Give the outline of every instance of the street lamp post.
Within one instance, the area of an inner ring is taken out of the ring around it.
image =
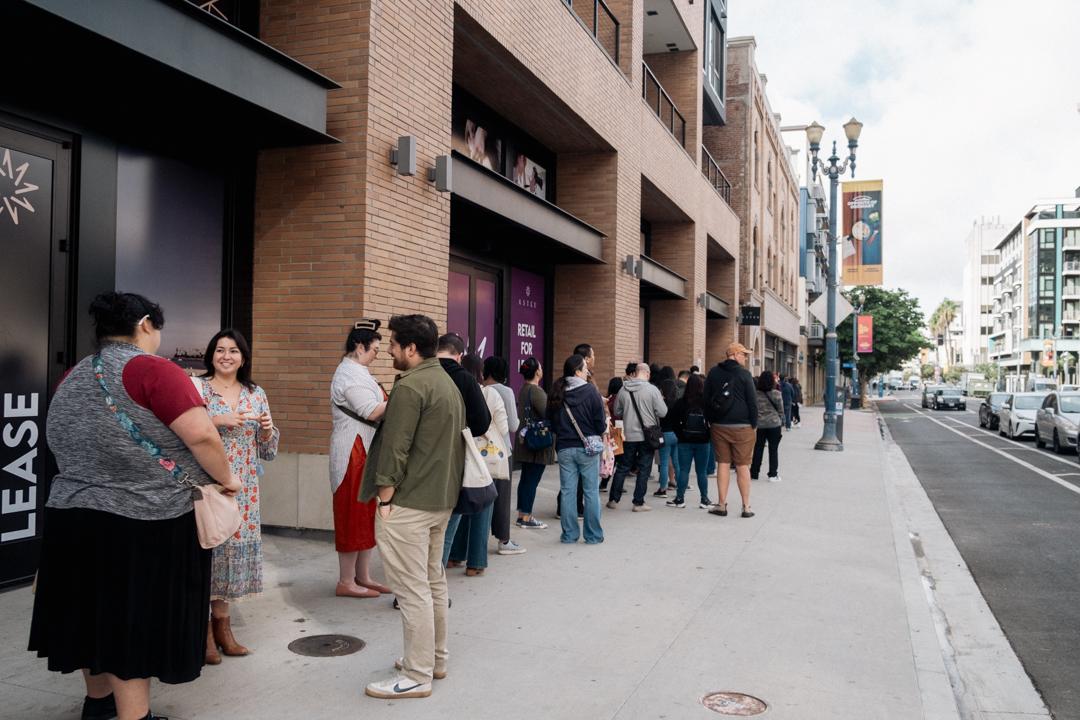
[[[852,371],[852,392],[855,397],[861,396],[861,389],[859,385],[857,365],[858,357],[858,317],[863,312],[865,300],[865,295],[860,293],[858,297],[859,305],[854,314],[853,327],[853,348]]]
[[[823,433],[814,449],[829,451],[842,451],[843,447],[836,434],[837,415],[836,410],[836,387],[839,374],[839,362],[836,329],[836,308],[839,279],[838,255],[836,245],[838,238],[836,230],[838,180],[850,163],[853,177],[855,165],[855,154],[862,125],[853,118],[844,126],[850,152],[841,165],[836,152],[836,144],[834,140],[832,153],[827,165],[822,161],[822,169],[830,178],[830,219],[828,241],[827,312],[826,344],[826,385],[824,399],[826,406]],[[819,161],[820,144],[825,128],[814,121],[806,130],[812,156],[812,175],[816,180]]]

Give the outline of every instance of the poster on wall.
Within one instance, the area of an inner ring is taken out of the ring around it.
[[[454,119],[451,145],[452,149],[464,155],[489,170],[502,174],[503,170],[502,158],[503,148],[502,140],[496,136],[474,119],[462,116]]]
[[[857,328],[858,332],[857,343],[857,353],[873,353],[873,316],[865,315],[859,315],[857,318]]]
[[[517,185],[527,190],[532,194],[546,200],[547,174],[547,169],[514,148],[511,153],[512,163],[511,180]]]
[[[0,146],[0,249],[6,258],[0,269],[0,288],[5,306],[0,322],[0,376],[3,413],[4,442],[0,449],[0,545],[5,547],[1,577],[5,582],[34,571],[12,573],[7,545],[40,538],[47,489],[43,475],[45,468],[45,413],[48,394],[50,298],[50,257],[53,215],[53,161]]]
[[[545,281],[542,276],[512,267],[511,274],[510,351],[509,355],[510,373],[510,383],[516,397],[525,380],[518,370],[528,357],[534,357],[543,365],[545,354]]]
[[[845,286],[882,285],[882,197],[883,181],[870,181],[844,182],[842,193],[843,232],[845,237],[845,248],[843,262],[843,282]]]

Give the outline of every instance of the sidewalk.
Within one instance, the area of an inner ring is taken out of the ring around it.
[[[804,411],[803,428],[786,433],[780,447],[782,483],[753,482],[751,501],[757,517],[742,519],[734,481],[726,519],[699,510],[693,477],[685,510],[672,509],[650,496],[651,513],[630,513],[629,498],[601,517],[607,541],[598,546],[560,545],[553,512],[558,469],[550,468],[541,484],[536,513],[550,529],[513,532],[528,553],[518,556],[492,556],[485,576],[466,578],[461,568],[449,571],[452,605],[449,678],[435,682],[430,699],[381,701],[363,696],[365,683],[391,674],[401,650],[401,625],[390,599],[362,600],[333,597],[337,568],[332,542],[268,535],[264,538],[266,592],[262,598],[233,606],[233,628],[253,654],[206,668],[198,682],[181,686],[153,685],[152,709],[175,720],[351,717],[377,713],[380,718],[488,718],[561,716],[581,718],[715,718],[699,701],[704,694],[717,691],[743,692],[766,701],[770,717],[795,720],[947,719],[984,717],[956,701],[949,673],[968,672],[967,687],[978,686],[979,663],[946,667],[936,626],[919,568],[933,553],[917,558],[907,525],[922,522],[921,543],[952,544],[932,531],[936,515],[911,511],[921,491],[897,448],[883,443],[875,413],[865,411],[846,414],[844,453],[825,453],[812,450],[821,433],[821,407]],[[28,588],[0,595],[0,718],[78,718],[83,692],[81,677],[55,675],[25,649],[32,599]],[[338,632],[365,639],[366,649],[345,657],[323,659],[293,655],[286,646],[298,637]],[[959,586],[967,571],[952,570]],[[1006,664],[997,668],[1007,676],[1016,670]]]

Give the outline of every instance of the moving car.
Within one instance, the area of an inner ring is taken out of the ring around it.
[[[935,391],[946,386],[942,385],[933,385],[929,384],[924,386],[921,397],[921,406],[924,408],[930,408]]]
[[[1035,415],[1045,399],[1048,393],[1042,392],[1025,392],[1013,394],[1003,402],[999,410],[999,434],[1004,435],[1012,439],[1019,439],[1022,435],[1035,432]]]
[[[1035,416],[1035,427],[1036,445],[1041,448],[1050,442],[1056,454],[1061,454],[1068,450],[1076,448],[1078,428],[1080,421],[1080,392],[1070,392],[1054,391],[1047,396]]]
[[[984,399],[980,405],[979,412],[979,423],[980,427],[987,427],[992,430],[997,429],[999,425],[999,417],[998,412],[1003,402],[1009,397],[1009,393],[991,393],[988,397]]]
[[[950,387],[939,387],[934,390],[934,394],[931,401],[933,410],[948,409],[953,409],[966,410],[966,400],[961,393],[960,388]]]

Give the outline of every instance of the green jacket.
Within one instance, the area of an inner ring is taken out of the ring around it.
[[[462,431],[466,428],[464,404],[459,390],[435,358],[429,358],[397,376],[381,424],[374,437],[366,461],[358,500],[365,503],[376,497],[380,486],[396,487],[393,505],[424,511],[441,511],[455,508],[461,488],[465,460]]]

